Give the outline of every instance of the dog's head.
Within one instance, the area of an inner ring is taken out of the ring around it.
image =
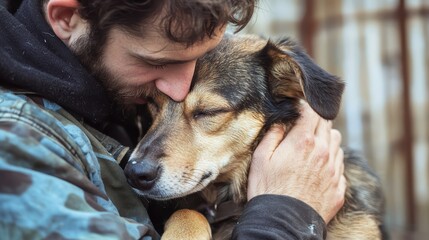
[[[198,62],[194,80],[191,91],[183,102],[176,102],[163,95],[155,96],[147,103],[153,119],[153,124],[133,153],[125,169],[128,180],[138,193],[153,199],[168,199],[184,196],[201,190],[213,182],[229,182],[232,190],[235,194],[243,194],[242,189],[246,182],[246,175],[254,146],[264,129],[276,122],[291,124],[299,117],[298,105],[301,99],[306,100],[317,113],[327,119],[333,119],[337,114],[344,84],[338,79],[320,68],[294,43],[287,39],[276,43],[252,36],[225,37],[220,45]]]

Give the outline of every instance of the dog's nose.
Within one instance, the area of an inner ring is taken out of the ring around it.
[[[140,190],[148,190],[152,188],[160,172],[160,165],[155,161],[151,160],[139,161],[131,159],[127,164],[124,170],[128,182],[131,186]]]

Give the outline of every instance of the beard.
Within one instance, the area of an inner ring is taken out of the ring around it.
[[[95,37],[96,34],[88,33],[90,34],[84,34],[77,39],[70,47],[71,51],[76,55],[82,64],[93,78],[101,84],[106,91],[108,95],[113,101],[122,111],[126,111],[130,109],[134,109],[135,104],[134,100],[140,98],[145,98],[152,97],[160,93],[158,89],[152,85],[148,84],[139,87],[126,85],[126,81],[121,80],[121,78],[108,69],[103,62],[103,52],[106,40]]]

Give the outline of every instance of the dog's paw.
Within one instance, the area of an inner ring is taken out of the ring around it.
[[[175,212],[167,221],[164,228],[164,233],[161,239],[164,240],[186,240],[190,239],[205,240],[211,239],[211,231],[210,226],[207,220],[203,215],[196,211],[187,209],[182,209]]]

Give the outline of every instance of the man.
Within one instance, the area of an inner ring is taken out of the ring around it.
[[[160,91],[176,101],[182,101],[188,92],[197,59],[217,45],[222,37],[228,22],[243,28],[252,15],[254,4],[252,0],[235,1],[179,0],[174,1],[96,0],[25,0],[20,4],[14,3],[9,10],[0,6],[0,25],[2,33],[0,37],[0,169],[0,231],[6,239],[122,239],[159,238],[148,217],[142,202],[127,184],[119,164],[127,160],[129,149],[108,136],[122,131],[124,124],[132,115],[135,106],[142,105],[154,91]],[[250,172],[248,202],[243,215],[234,231],[234,238],[320,239],[326,234],[325,225],[343,205],[345,184],[339,133],[331,128],[331,124],[321,119],[307,107],[303,111],[303,117],[285,139],[284,130],[276,125],[269,131],[256,150]],[[122,142],[134,142],[120,134]]]

